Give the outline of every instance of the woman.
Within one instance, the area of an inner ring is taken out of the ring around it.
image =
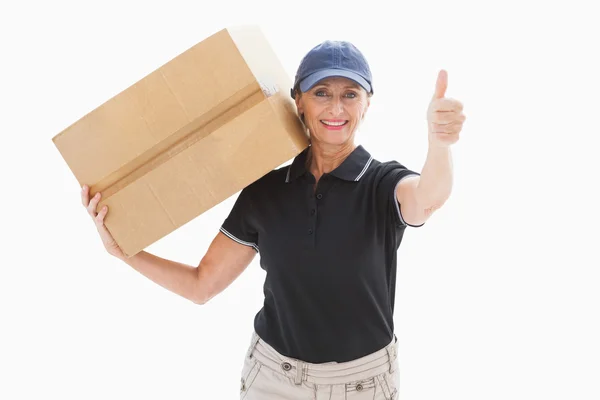
[[[456,141],[465,118],[459,101],[444,98],[447,80],[444,70],[440,73],[433,98],[428,110],[429,146],[427,160],[420,175],[397,162],[378,162],[363,147],[354,145],[355,132],[365,118],[373,91],[370,68],[362,53],[349,42],[325,41],[311,50],[300,63],[291,94],[296,102],[298,113],[310,133],[310,146],[297,156],[290,165],[271,172],[242,190],[231,211],[197,268],[161,258],[143,251],[127,260],[103,224],[108,209],[96,210],[100,195],[89,201],[87,185],[82,189],[82,201],[93,218],[107,251],[160,285],[199,304],[204,304],[235,280],[259,252],[261,265],[266,271],[264,306],[255,317],[254,328],[242,371],[240,394],[241,399],[394,399],[398,397],[399,377],[396,339],[393,322],[397,252],[407,226],[421,226],[447,199],[451,192],[452,174],[449,146]]]

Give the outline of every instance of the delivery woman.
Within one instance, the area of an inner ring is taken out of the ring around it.
[[[82,201],[95,223],[106,250],[158,284],[198,304],[204,304],[231,284],[259,253],[261,267],[266,271],[264,307],[255,315],[254,327],[242,370],[240,393],[241,399],[396,399],[398,394],[399,372],[393,318],[398,249],[407,227],[420,227],[449,198],[452,185],[451,145],[457,141],[465,119],[460,102],[444,97],[447,85],[447,73],[440,71],[432,100],[427,111],[429,147],[425,163],[419,174],[396,161],[380,162],[363,147],[354,145],[355,133],[366,116],[374,90],[370,68],[363,54],[351,42],[325,41],[309,51],[300,63],[291,93],[296,103],[298,113],[309,133],[311,144],[287,166],[272,171],[243,189],[199,265],[195,267],[164,259],[143,251],[130,258],[125,257],[104,225],[107,208],[96,210],[101,194],[90,200],[88,186],[82,188]],[[396,115],[390,115],[387,127],[390,136],[399,134],[394,119]]]

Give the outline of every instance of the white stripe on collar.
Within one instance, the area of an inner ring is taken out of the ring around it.
[[[365,166],[361,172],[355,179],[355,181],[358,181],[364,174],[368,168],[371,163],[373,159],[373,157],[371,156],[365,165]]]
[[[290,166],[289,165],[285,181],[287,183],[289,183],[290,173],[291,167],[291,163]]]

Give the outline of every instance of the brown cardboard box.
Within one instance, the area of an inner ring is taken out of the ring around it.
[[[80,184],[89,184],[92,195],[101,190],[103,196],[98,209],[105,204],[110,208],[104,223],[127,256],[133,255],[239,191],[268,172],[296,156],[308,145],[308,138],[297,115],[296,107],[289,94],[292,83],[261,31],[256,27],[236,27],[222,30],[195,45],[89,113],[57,135],[52,140]]]

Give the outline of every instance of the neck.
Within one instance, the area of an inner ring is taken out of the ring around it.
[[[307,162],[307,167],[311,173],[315,176],[317,182],[323,174],[331,172],[339,166],[354,150],[356,146],[351,140],[343,144],[335,146],[319,144],[313,142],[308,153]]]

